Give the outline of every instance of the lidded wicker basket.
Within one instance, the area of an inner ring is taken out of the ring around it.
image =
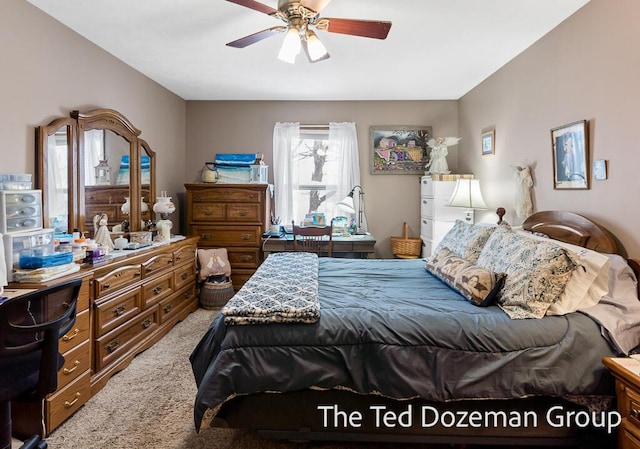
[[[200,306],[205,309],[214,309],[223,307],[226,303],[234,294],[233,286],[230,278],[228,278],[223,282],[213,282],[205,281],[201,287],[199,296]]]
[[[403,224],[403,237],[390,237],[392,251],[395,256],[399,258],[417,258],[420,256],[422,248],[422,242],[421,238],[408,238],[408,225],[405,221]]]

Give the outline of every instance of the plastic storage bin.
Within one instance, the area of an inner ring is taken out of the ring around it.
[[[38,251],[33,254],[49,254],[54,253],[54,229],[40,229],[40,230],[17,233],[3,234],[3,240],[5,251],[5,259],[7,264],[8,278],[9,282],[13,280],[12,272],[13,268],[19,268],[20,260],[20,256],[23,251],[29,250]]]
[[[4,234],[34,230],[38,230],[43,228],[42,204],[42,194],[41,190],[0,190],[0,233]]]

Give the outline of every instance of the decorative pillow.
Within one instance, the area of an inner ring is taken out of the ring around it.
[[[478,267],[456,255],[447,248],[443,248],[433,257],[427,262],[426,269],[463,295],[464,297],[477,306],[487,306],[491,304],[501,287],[505,276],[505,273],[495,273]]]
[[[461,220],[456,220],[454,225],[442,239],[435,249],[433,254],[437,254],[443,248],[448,248],[456,255],[475,264],[483,247],[490,236],[495,230],[497,226],[477,225],[473,225]]]
[[[606,255],[589,249],[568,243],[552,240],[543,234],[533,233],[526,231],[517,231],[518,233],[535,240],[550,241],[568,250],[578,266],[573,272],[560,298],[550,306],[546,313],[548,315],[561,315],[573,312],[581,308],[589,307],[598,303],[603,296],[607,294],[608,290],[610,258]]]
[[[507,276],[497,299],[498,305],[513,319],[542,318],[553,303],[558,300],[577,265],[567,250],[551,242],[533,240],[517,233],[506,227],[499,227],[489,238],[478,259],[477,266],[496,272],[505,272]]]
[[[210,276],[216,276],[220,275],[231,276],[231,266],[228,259],[227,249],[223,248],[218,248],[216,249],[198,249],[197,252],[199,271],[198,276],[198,281],[205,281]]]

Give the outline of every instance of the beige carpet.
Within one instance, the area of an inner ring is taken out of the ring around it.
[[[195,432],[193,417],[193,405],[196,389],[188,358],[200,337],[204,334],[216,312],[199,309],[173,328],[164,338],[151,348],[135,358],[127,368],[110,379],[107,385],[75,414],[47,438],[50,449],[102,449],[106,448],[185,449],[289,449],[301,447],[307,448],[314,447],[330,449],[347,448],[387,449],[393,446],[375,444],[371,445],[359,444],[338,445],[332,444],[309,444],[282,442],[261,439],[248,432],[225,429],[207,429],[199,434]]]
[[[196,389],[188,358],[199,339],[207,329],[216,312],[199,309],[173,328],[165,337],[150,349],[137,356],[127,368],[110,379],[107,385],[74,415],[48,437],[49,447],[53,449],[125,449],[134,448],[157,449],[283,449],[306,448],[341,449],[390,449],[399,445],[386,444],[296,443],[261,439],[246,431],[223,429],[207,429],[199,434],[195,432],[193,417],[193,405]],[[402,445],[402,449],[448,449],[448,445],[410,445]]]

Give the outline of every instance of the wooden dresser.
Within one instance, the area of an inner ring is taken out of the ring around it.
[[[618,436],[617,449],[640,449],[640,361],[632,358],[605,358],[603,361],[604,365],[611,371],[615,378],[617,402],[617,408],[622,418],[620,426],[618,429]]]
[[[234,289],[238,290],[255,271],[261,262],[261,236],[268,229],[271,212],[271,191],[268,184],[185,184],[187,192],[187,235],[200,237],[198,246],[205,248],[226,248],[232,269],[232,280]]]
[[[192,237],[145,249],[131,252],[98,266],[84,266],[78,275],[84,277],[80,293],[75,326],[60,341],[60,352],[65,356],[65,364],[58,374],[58,390],[45,399],[44,405],[13,403],[14,433],[21,435],[40,433],[43,421],[47,435],[74,413],[93,395],[106,385],[110,377],[128,366],[135,356],[151,346],[161,338],[177,323],[199,307],[195,289],[197,238]],[[21,287],[37,288],[43,286],[34,284],[26,285],[20,283]],[[54,284],[62,280],[51,281],[49,285]]]

